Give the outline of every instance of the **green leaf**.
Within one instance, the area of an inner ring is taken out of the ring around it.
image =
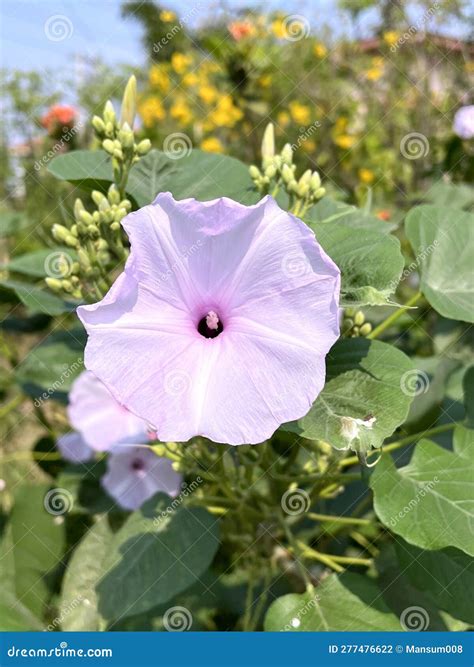
[[[474,474],[472,463],[455,453],[445,450],[429,440],[422,440],[417,444],[410,464],[397,470],[391,456],[383,456],[375,468],[370,480],[370,485],[374,494],[374,507],[377,515],[383,524],[412,544],[424,549],[434,550],[452,546],[474,556],[474,545],[471,537],[474,517],[474,502],[473,498]]]
[[[412,398],[409,393],[402,390],[407,377],[415,372],[408,357],[396,348],[383,342],[361,338],[339,340],[328,353],[325,387],[306,416],[298,421],[285,426],[286,430],[291,430],[306,438],[323,440],[340,450],[351,448],[363,452],[380,447],[384,440],[406,419]],[[350,420],[368,421],[367,417],[375,418],[368,426]]]
[[[445,317],[474,323],[474,311],[473,307],[474,287],[471,252],[474,215],[453,208],[424,205],[415,208],[409,212],[405,224],[406,232],[420,267],[421,279],[421,290],[433,308]]]
[[[104,622],[99,613],[97,595],[95,588],[103,573],[103,562],[113,540],[113,534],[109,526],[106,516],[102,516],[89,531],[76,548],[70,561],[63,580],[60,606],[58,615],[61,619],[61,630],[66,631],[97,631],[104,628]]]
[[[314,223],[326,225],[339,224],[358,229],[367,229],[380,232],[387,234],[390,232],[390,225],[377,217],[368,214],[360,208],[337,201],[333,200],[330,196],[325,196],[306,213],[305,220],[310,226]]]
[[[217,521],[203,509],[188,509],[181,507],[172,512],[166,511],[172,501],[165,495],[159,494],[143,506],[141,510],[133,513],[120,530],[116,533],[103,563],[103,576],[97,586],[100,614],[108,619],[117,619],[141,613],[167,601],[193,584],[208,568],[219,545]]]
[[[277,599],[270,607],[265,618],[264,629],[268,631],[398,631],[402,629],[399,621],[390,611],[381,598],[381,593],[377,586],[366,577],[354,574],[334,575],[326,578],[314,591],[301,594],[289,594]]]
[[[104,151],[100,150],[95,151],[85,150],[75,150],[56,157],[48,164],[48,171],[58,179],[67,181],[88,191],[95,189],[101,191],[105,191],[113,180],[113,173],[111,159]]]
[[[55,295],[45,289],[27,283],[14,280],[0,280],[0,287],[4,288],[15,293],[20,300],[27,308],[31,313],[44,313],[52,316],[59,315],[66,312],[73,312],[77,306],[77,303],[67,302]]]
[[[71,266],[72,262],[77,259],[76,253],[73,249],[65,247],[55,247],[54,249],[48,248],[39,250],[12,258],[8,263],[0,265],[0,269],[7,269],[14,272],[41,278],[50,275],[54,277],[66,277],[66,275],[61,276],[58,272],[58,259],[63,256],[67,266]]]
[[[315,233],[317,240],[341,270],[341,305],[386,305],[391,303],[390,298],[396,289],[404,266],[404,260],[400,250],[399,241],[393,236],[370,229],[360,228],[356,230],[348,225],[337,222],[331,224],[315,223],[307,222]]]
[[[12,545],[12,559],[14,587],[16,596],[26,608],[37,617],[41,617],[45,606],[51,594],[48,582],[59,563],[64,551],[64,523],[57,520],[57,516],[45,510],[46,495],[51,488],[48,484],[21,486],[16,492],[10,522]]]
[[[27,218],[23,212],[11,210],[0,210],[0,238],[3,238],[15,235],[29,227],[33,224],[33,221]]]
[[[474,588],[474,562],[472,558],[461,551],[454,548],[449,548],[439,551],[428,551],[420,549],[412,545],[396,541],[396,549],[401,569],[418,589],[432,596],[439,607],[455,617],[468,623],[474,624],[474,607],[472,603],[472,592]]]
[[[253,190],[253,185],[248,172],[248,167],[238,160],[227,156],[203,152],[199,150],[192,150],[190,154],[179,159],[172,159],[160,151],[153,150],[132,168],[127,187],[127,191],[140,207],[151,203],[159,192],[170,191],[177,200],[191,197],[204,201],[224,196],[231,198],[242,203],[254,203],[258,199]]]
[[[468,458],[472,458],[474,451],[474,430],[466,427],[463,425],[457,425],[454,430],[453,437],[453,450],[459,455]]]
[[[33,347],[15,371],[16,378],[26,393],[40,401],[44,401],[52,397],[59,399],[65,398],[74,380],[83,371],[83,354],[85,339],[83,330],[72,329],[68,331],[55,333],[47,337],[44,342],[37,346]]]
[[[474,205],[474,188],[466,184],[454,184],[440,181],[429,188],[427,192],[422,195],[423,200],[441,206],[447,206],[462,209],[467,208]]]
[[[9,591],[2,590],[2,595],[0,599],[0,632],[11,631],[40,631],[43,629],[41,624],[37,617],[31,613],[29,609]]]

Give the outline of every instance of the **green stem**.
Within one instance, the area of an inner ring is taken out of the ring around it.
[[[387,453],[398,449],[410,443],[414,440],[435,435],[454,429],[461,422],[452,422],[452,423],[440,425],[419,433],[409,435],[399,440],[382,447],[382,453]],[[348,467],[359,463],[359,459],[356,455],[340,461],[340,467]],[[379,453],[379,450],[374,450]]]
[[[296,565],[305,584],[307,592],[311,592],[315,589],[304,566],[300,561],[300,552],[302,543],[298,542],[295,538],[284,517],[280,515],[279,518],[280,523],[286,535],[289,544],[292,550]],[[306,547],[306,546],[303,542],[303,546]]]
[[[373,525],[372,521],[368,519],[340,516],[334,516],[316,513],[310,512],[306,516],[311,519],[318,521],[322,521],[334,523],[340,523],[354,525]]]
[[[367,335],[367,339],[372,339],[376,338],[387,329],[395,322],[410,308],[422,297],[422,292],[417,292],[406,304],[402,306],[383,321],[383,322],[373,329],[371,333]]]
[[[0,409],[0,419],[3,418],[16,408],[23,400],[23,395],[19,394],[3,406]]]
[[[28,450],[30,451],[17,452],[9,456],[1,457],[0,462],[3,464],[18,461],[24,460],[45,461],[55,461],[63,459],[59,452],[49,452],[43,453],[39,452],[35,452]]]
[[[298,542],[299,547],[302,551],[303,556],[320,562],[329,567],[338,573],[343,572],[344,568],[333,560],[332,556],[327,554],[323,554],[310,547],[306,545],[302,542]]]

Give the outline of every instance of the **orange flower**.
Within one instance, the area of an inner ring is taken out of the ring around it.
[[[255,28],[250,22],[246,21],[235,21],[229,24],[228,29],[231,35],[236,41],[240,41],[242,39],[253,36],[255,33]]]

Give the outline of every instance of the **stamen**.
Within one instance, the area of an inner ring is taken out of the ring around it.
[[[217,314],[213,311],[211,310],[206,317],[206,323],[209,329],[213,330],[217,330],[219,323],[219,318]]]
[[[223,324],[221,320],[216,312],[210,309],[207,314],[202,317],[198,324],[197,329],[200,334],[204,337],[209,338],[214,338],[220,334],[223,330]]]

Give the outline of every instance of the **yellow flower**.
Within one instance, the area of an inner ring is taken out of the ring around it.
[[[323,58],[325,57],[327,53],[327,49],[325,45],[321,43],[316,43],[313,47],[313,52],[315,56],[319,58]]]
[[[303,150],[307,153],[314,153],[316,150],[316,143],[315,141],[311,139],[306,139],[308,140],[303,140],[302,145]]]
[[[161,21],[168,23],[176,20],[176,15],[174,12],[167,10],[162,10],[160,13],[159,17]]]
[[[283,39],[287,37],[287,32],[285,24],[283,20],[281,19],[277,19],[272,22],[271,27],[272,30],[274,35],[279,39]]]
[[[214,110],[209,114],[208,119],[209,122],[217,127],[227,127],[232,128],[243,116],[242,112],[234,103],[230,95],[223,95],[218,101]]]
[[[389,46],[392,46],[397,43],[398,39],[398,32],[391,30],[393,31],[387,31],[383,33],[383,39],[385,43]]]
[[[179,122],[183,125],[188,125],[192,122],[193,118],[191,110],[185,101],[181,99],[177,99],[175,103],[171,106],[170,111],[171,117]]]
[[[217,138],[213,137],[209,137],[204,139],[203,139],[200,146],[203,151],[217,153],[224,153],[224,148],[221,142]]]
[[[295,101],[289,103],[289,109],[292,119],[297,123],[301,125],[306,125],[310,123],[311,117],[311,112],[309,107],[300,103]]]
[[[167,72],[161,67],[157,65],[153,65],[150,70],[149,75],[149,80],[151,85],[159,88],[162,92],[167,93],[170,87],[170,80]]]
[[[374,67],[367,70],[365,74],[367,79],[371,81],[376,81],[382,76],[383,72],[383,70],[377,67]]]
[[[347,127],[348,123],[348,118],[344,116],[341,116],[336,119],[335,128],[336,133],[340,133],[344,132]]]
[[[280,126],[284,128],[288,126],[291,120],[289,113],[286,111],[282,111],[278,113],[277,118],[277,122]]]
[[[181,53],[176,52],[172,54],[171,61],[172,66],[174,70],[177,74],[183,74],[187,68],[192,62],[191,56]]]
[[[261,87],[266,88],[270,87],[270,86],[272,82],[272,75],[268,74],[264,75],[263,75],[258,79],[258,83]]]
[[[215,87],[208,84],[200,86],[198,90],[198,94],[200,98],[204,103],[208,104],[212,104],[216,100],[218,96],[218,92]]]
[[[152,127],[156,122],[164,119],[166,114],[162,104],[160,100],[153,97],[149,97],[139,103],[138,108],[139,113],[142,118],[145,127]]]
[[[375,177],[375,174],[369,169],[365,168],[361,168],[358,172],[359,178],[363,184],[370,184],[374,181]]]
[[[376,56],[371,59],[371,61],[373,66],[375,67],[382,68],[384,65],[384,58],[381,56]]]
[[[345,134],[338,136],[334,138],[334,143],[339,147],[346,150],[352,147],[356,141],[356,138],[352,136]]]
[[[195,73],[192,72],[185,74],[182,79],[182,81],[183,85],[187,87],[191,87],[195,85],[199,82],[199,78]]]

